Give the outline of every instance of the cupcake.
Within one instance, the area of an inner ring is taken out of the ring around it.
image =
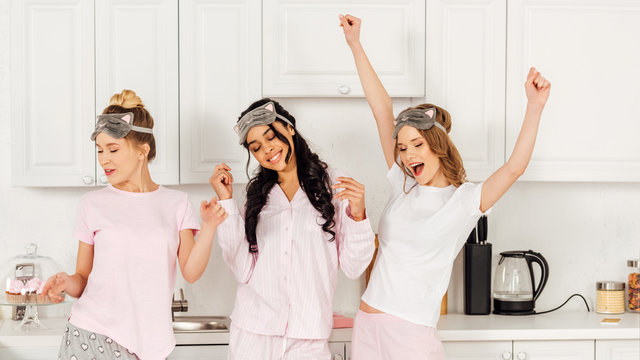
[[[24,303],[26,299],[26,291],[24,287],[24,283],[20,280],[15,279],[11,282],[6,292],[6,296],[7,302],[13,304],[17,304]]]
[[[29,280],[28,280],[24,287],[26,291],[26,297],[25,302],[32,303],[36,303],[38,299],[37,298],[37,292],[39,289],[40,291],[43,286],[43,281],[38,278],[33,278]]]

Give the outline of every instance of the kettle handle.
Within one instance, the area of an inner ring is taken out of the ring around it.
[[[549,266],[545,258],[539,253],[529,250],[524,252],[525,258],[527,262],[529,269],[531,277],[533,294],[533,302],[537,299],[547,283],[549,270]],[[541,278],[536,288],[535,284],[532,263],[537,263],[541,270]]]

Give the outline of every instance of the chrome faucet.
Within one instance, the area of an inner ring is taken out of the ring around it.
[[[179,300],[175,300],[175,295],[172,295],[172,321],[175,321],[175,317],[174,312],[187,312],[188,310],[188,302],[184,297],[184,293],[182,288],[180,288],[180,295],[181,299]]]

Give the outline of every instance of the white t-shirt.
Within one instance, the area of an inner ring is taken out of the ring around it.
[[[482,214],[480,210],[481,184],[465,183],[457,188],[452,185],[444,188],[418,185],[413,178],[407,176],[405,188],[409,193],[404,193],[403,187],[405,175],[395,163],[386,175],[392,186],[392,194],[379,223],[379,249],[368,286],[362,298],[367,304],[379,310],[417,324],[435,327],[439,319],[441,300],[447,290],[455,258]]]

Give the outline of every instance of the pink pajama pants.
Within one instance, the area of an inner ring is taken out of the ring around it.
[[[396,359],[409,360],[444,360],[446,357],[443,346],[434,328],[415,324],[392,315],[384,313],[380,314],[368,313],[359,310],[356,316],[354,326],[352,338],[352,360],[392,360]]]
[[[232,321],[231,325],[229,351],[229,360],[331,360],[331,355],[327,339],[303,339],[289,338],[281,336],[271,336],[256,334],[246,331],[235,326]]]

